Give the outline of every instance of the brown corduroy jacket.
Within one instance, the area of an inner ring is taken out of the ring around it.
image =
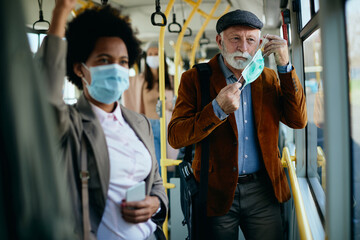
[[[171,120],[168,126],[168,142],[175,148],[179,148],[196,143],[195,154],[192,166],[196,179],[199,180],[201,159],[201,144],[197,144],[204,138],[209,137],[210,142],[208,203],[207,210],[208,216],[220,216],[226,214],[230,208],[233,200],[238,177],[238,132],[234,114],[232,113],[222,122],[214,113],[211,102],[201,110],[201,90],[196,69],[192,68],[182,75],[175,107]],[[290,72],[283,74],[279,73],[279,80],[275,71],[266,67],[257,80],[251,84],[252,103],[256,129],[263,161],[268,174],[271,180],[274,192],[279,202],[285,202],[291,197],[287,179],[280,160],[280,153],[278,147],[279,121],[292,128],[304,128],[307,122],[306,102],[304,92],[294,69]],[[212,74],[210,78],[210,98],[214,99],[227,84],[219,64],[218,55],[210,60],[209,64],[212,70]]]

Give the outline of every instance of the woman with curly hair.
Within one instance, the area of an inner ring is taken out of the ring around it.
[[[120,12],[108,6],[85,11],[70,22],[65,34],[66,19],[75,5],[76,0],[57,0],[48,34],[38,54],[39,59],[47,79],[50,101],[55,110],[64,165],[68,170],[68,178],[76,222],[75,230],[79,237],[86,239],[160,239],[164,237],[161,226],[166,217],[168,200],[161,180],[155,155],[153,137],[150,123],[144,116],[127,109],[119,104],[118,100],[129,85],[129,68],[140,53],[139,42],[136,38],[127,19],[120,16]],[[76,104],[71,106],[65,104],[62,98],[62,88],[65,75],[83,92]],[[145,180],[146,197],[142,200],[129,202],[124,201],[128,189]]]

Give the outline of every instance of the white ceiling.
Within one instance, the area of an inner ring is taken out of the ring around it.
[[[138,33],[138,38],[143,41],[154,40],[158,38],[160,27],[152,25],[150,19],[152,13],[155,12],[155,0],[108,0],[108,3],[115,7],[122,9],[123,14],[131,16],[131,19],[133,27]],[[231,10],[237,9],[241,9],[250,11],[257,15],[265,24],[265,28],[270,30],[279,27],[280,11],[279,5],[280,0],[223,0],[214,15],[217,16],[221,15],[224,11],[229,3],[232,5]],[[24,5],[26,19],[26,23],[30,26],[37,20],[39,19],[39,11],[38,0],[22,0]],[[176,15],[176,21],[182,25],[184,16],[187,19],[193,7],[180,0],[175,0],[174,8]],[[204,22],[204,18],[199,14],[195,14],[189,25],[193,33],[192,37],[185,37],[183,41],[191,43],[195,37],[196,34]],[[216,32],[215,30],[216,20],[211,20],[206,29],[206,37],[210,39],[213,45],[215,45],[215,40]],[[51,13],[54,6],[54,0],[43,0],[44,19],[49,20],[51,19]],[[201,10],[207,13],[209,13],[216,0],[203,0],[200,6]],[[178,34],[174,33],[169,33],[166,29],[165,39],[167,42],[172,41],[176,42]],[[161,10],[163,12],[165,11],[169,0],[160,0]],[[168,24],[173,21],[172,10],[168,18]],[[102,0],[93,0],[93,2],[100,4]]]

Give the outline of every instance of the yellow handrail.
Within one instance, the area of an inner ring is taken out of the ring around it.
[[[160,27],[159,40],[159,53],[158,51],[159,58],[159,96],[161,103],[161,110],[162,114],[160,118],[160,142],[161,158],[160,163],[161,167],[161,176],[163,180],[163,184],[166,189],[175,187],[174,184],[167,183],[167,166],[169,166],[169,160],[166,155],[166,135],[165,106],[165,67],[164,46],[165,26]],[[175,1],[176,0],[170,0],[164,13],[167,18]],[[168,217],[167,215],[163,225],[163,230],[166,237],[168,240]],[[175,164],[170,164],[173,165]]]
[[[285,162],[288,168],[289,175],[294,201],[297,219],[299,230],[301,240],[302,239],[311,240],[313,239],[309,223],[307,218],[305,209],[302,197],[301,196],[299,185],[295,171],[288,148],[284,146],[282,158],[281,160],[284,166],[284,162]]]
[[[192,18],[196,12],[202,1],[203,0],[198,0],[195,4],[193,1],[189,1],[192,2],[193,8],[190,14],[183,25],[182,28],[181,32],[179,34],[177,41],[175,45],[175,57],[174,62],[175,66],[174,83],[174,93],[177,97],[178,92],[179,80],[179,72],[180,54],[181,46],[184,35],[187,28]]]
[[[224,12],[219,16],[211,16],[211,19],[215,20],[219,18],[224,14],[230,9],[231,5],[229,4]],[[201,9],[197,9],[197,11],[202,17],[206,18],[209,14],[206,13],[202,10]],[[194,6],[197,4],[194,1],[190,0],[182,0],[185,2],[189,4],[190,5]]]
[[[73,9],[71,13],[75,17],[84,11],[89,8],[91,8],[95,5],[92,1],[92,0],[85,1],[83,0],[77,0],[78,5],[79,4],[83,6],[82,7],[78,9]]]
[[[211,19],[217,19],[221,17],[223,15],[228,12],[231,6],[229,4],[224,11],[220,16],[216,17],[214,17],[212,16],[217,8],[221,1],[222,0],[217,0],[209,14],[204,14],[206,13],[200,14],[205,17],[207,18],[197,34],[193,45],[190,60],[190,67],[192,67],[195,63],[195,59],[196,51],[198,47],[200,38],[202,35],[207,25]]]
[[[190,60],[190,68],[193,67],[193,66],[195,62],[195,56],[196,50],[199,44],[200,37],[201,37],[207,25],[210,21],[212,16],[221,2],[221,0],[217,0],[210,12],[206,17],[206,19],[204,23],[198,32],[195,38],[192,49]]]
[[[317,163],[319,167],[322,167],[321,172],[321,176],[322,184],[321,184],[324,191],[326,190],[326,160],[325,155],[321,147],[319,145],[317,148]]]

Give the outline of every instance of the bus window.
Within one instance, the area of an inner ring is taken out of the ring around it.
[[[41,43],[46,35],[47,34],[27,33],[28,39],[29,44],[31,52],[34,54],[36,53],[41,44]]]
[[[318,12],[319,10],[319,0],[315,0],[314,3],[314,8],[315,12]]]
[[[77,99],[80,95],[80,91],[71,83],[66,79],[65,78],[63,92],[63,96],[65,103],[69,104],[73,104],[77,102]],[[29,46],[30,46],[30,49],[34,56],[38,50],[46,34],[41,33],[37,33],[29,32],[27,34]]]
[[[352,191],[353,199],[352,208],[353,206],[353,239],[360,239],[360,127],[359,123],[360,115],[360,50],[359,46],[360,38],[360,28],[357,23],[360,22],[360,10],[359,1],[354,0],[350,0],[346,2],[345,15],[346,15],[347,33],[348,55],[349,81],[349,92],[350,110],[351,132],[352,167],[353,181]]]
[[[324,190],[326,185],[325,180],[325,162],[320,162],[317,157],[318,147],[324,148],[323,141],[323,132],[324,120],[323,103],[322,72],[321,49],[321,38],[320,29],[318,29],[303,42],[304,60],[305,84],[305,88],[307,104],[308,123],[307,128],[307,152],[308,166],[307,173],[310,178],[317,178]]]
[[[308,0],[301,0],[301,20],[302,28],[308,23],[311,18],[310,1]]]

